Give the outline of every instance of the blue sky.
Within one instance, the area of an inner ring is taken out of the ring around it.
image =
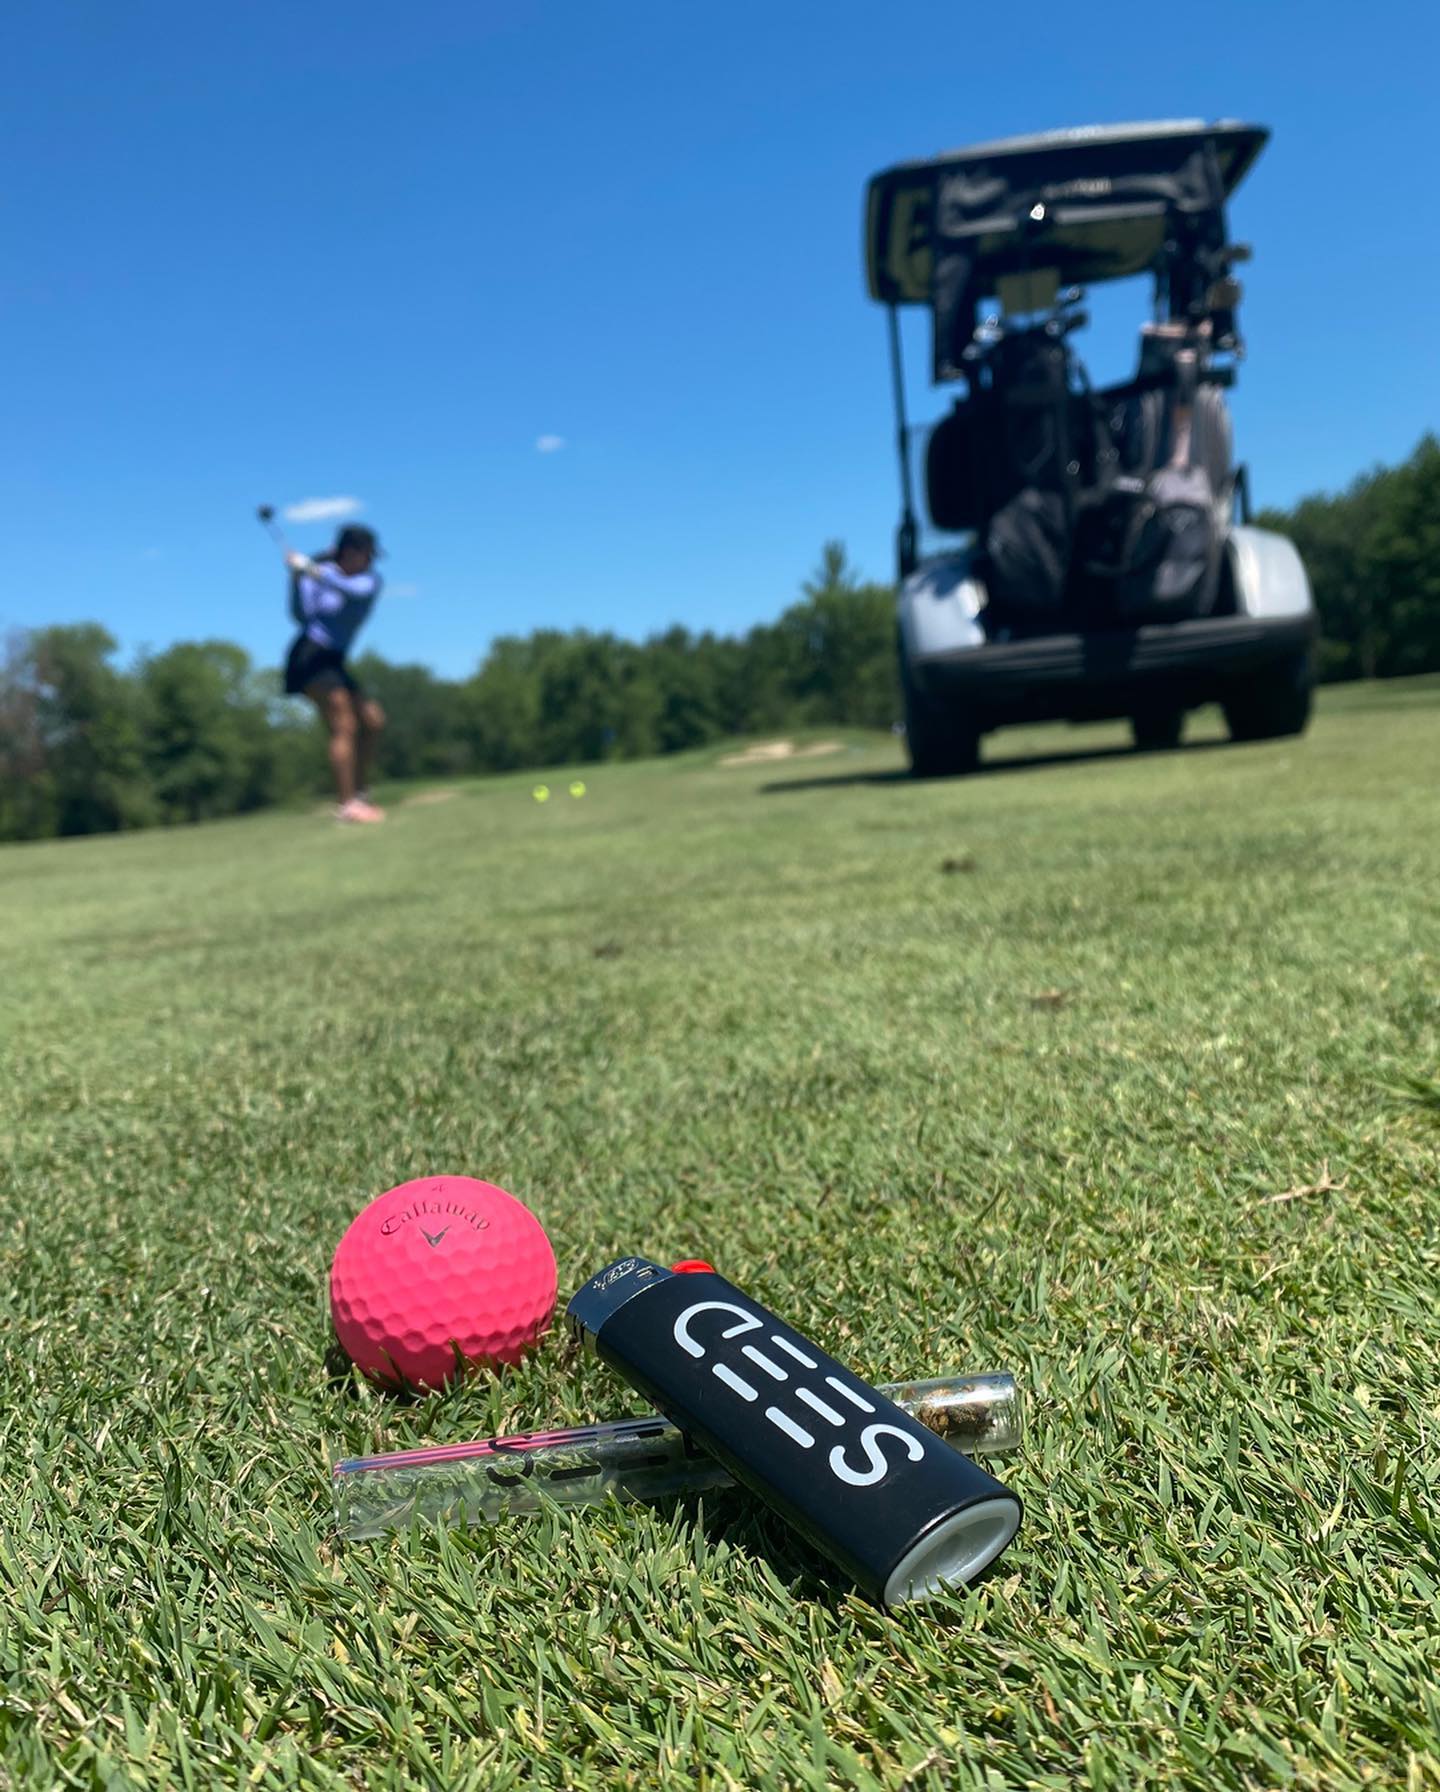
[[[832,536],[871,574],[889,576],[896,502],[882,314],[864,296],[858,247],[862,185],[878,167],[973,140],[1062,124],[1191,115],[1255,118],[1276,136],[1232,209],[1232,230],[1256,243],[1243,314],[1251,351],[1234,407],[1257,501],[1284,501],[1405,453],[1437,417],[1434,81],[1440,34],[1434,7],[1342,4],[984,8],[921,4],[586,4],[581,0],[203,5],[21,0],[8,13],[0,81],[0,200],[1,513],[8,550],[0,629],[93,617],[133,649],[219,634],[276,663],[287,641],[282,579],[254,506],[350,495],[391,546],[390,588],[364,644],[454,675],[471,669],[494,634],[579,625],[639,636],[675,621],[731,632],[779,612]],[[1096,378],[1125,370],[1141,314],[1136,298],[1086,343]],[[908,334],[916,414],[935,415],[920,318]],[[310,524],[295,538],[319,546],[330,525]]]

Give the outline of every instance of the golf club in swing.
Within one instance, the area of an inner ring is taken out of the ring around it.
[[[286,555],[292,551],[289,543],[283,531],[275,519],[276,512],[273,506],[263,504],[257,507],[256,517]]]
[[[257,518],[280,548],[289,566],[294,550],[280,526],[275,520],[275,508],[270,505],[259,505],[256,512]],[[314,575],[315,570],[309,556],[304,556],[305,566],[294,570],[310,571]]]
[[[258,505],[256,511],[257,519],[287,557],[295,551],[281,527],[275,520],[276,514],[275,507],[268,505]],[[400,588],[393,594],[397,596],[414,596],[413,589]]]

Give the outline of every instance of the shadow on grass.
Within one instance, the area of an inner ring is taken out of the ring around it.
[[[752,1495],[741,1489],[718,1489],[703,1495],[684,1495],[673,1501],[701,1528],[712,1547],[722,1543],[740,1554],[762,1561],[792,1597],[836,1608],[852,1597],[866,1598],[851,1577]],[[966,1584],[979,1587],[1003,1569],[1009,1572],[1008,1552],[1004,1550]],[[944,1606],[925,1601],[921,1603],[931,1624],[962,1618],[959,1612],[947,1612]],[[967,1586],[956,1586],[945,1596],[964,1599]]]
[[[724,1486],[703,1492],[680,1493],[623,1507],[623,1511],[652,1513],[658,1522],[672,1524],[678,1516],[700,1533],[710,1554],[726,1551],[764,1566],[786,1598],[836,1610],[853,1597],[865,1598],[849,1575],[746,1489]],[[494,1546],[494,1520],[416,1515],[391,1527],[398,1534],[430,1535],[443,1530],[476,1550],[487,1551]],[[934,1624],[962,1618],[959,1612],[947,1612],[943,1604],[925,1603],[927,1622]],[[968,1584],[981,1586],[1009,1562],[1004,1551]],[[349,1550],[373,1547],[375,1536],[338,1540]],[[578,1503],[564,1507],[577,1523],[585,1523],[586,1505]],[[595,1502],[608,1515],[615,1510],[609,1498]],[[965,1588],[958,1586],[951,1597],[964,1598]],[[636,1547],[644,1546],[637,1532]]]
[[[1019,755],[1005,759],[983,760],[975,771],[948,777],[918,778],[905,767],[866,773],[844,773],[809,778],[774,781],[761,786],[759,793],[769,795],[858,786],[915,783],[955,783],[1052,767],[1076,766],[1114,759],[1177,757],[1235,747],[1239,744],[1221,738],[1188,743],[1179,748],[1143,754],[1128,743],[1075,751]]]

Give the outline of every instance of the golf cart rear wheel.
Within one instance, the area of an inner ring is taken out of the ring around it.
[[[915,688],[902,652],[901,675],[907,748],[912,774],[922,778],[962,775],[976,770],[979,763],[980,731],[942,708]]]
[[[1179,746],[1183,731],[1185,711],[1178,707],[1153,707],[1136,711],[1131,717],[1131,729],[1135,747],[1139,752],[1152,752],[1172,750]]]
[[[1231,738],[1241,742],[1265,740],[1302,734],[1309,720],[1312,705],[1313,673],[1309,651],[1293,655],[1265,670],[1225,700],[1223,708]]]

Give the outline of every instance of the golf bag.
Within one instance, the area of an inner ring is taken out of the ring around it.
[[[1218,387],[1200,382],[1193,355],[1168,341],[1146,341],[1139,380],[1107,394],[1092,393],[1062,334],[1044,326],[1004,335],[976,365],[970,392],[931,433],[926,462],[928,507],[937,527],[975,532],[993,621],[1004,628],[1034,633],[1071,625],[1127,625],[1205,615],[1214,607],[1234,479],[1229,415]]]
[[[1063,335],[1045,327],[1013,332],[996,343],[976,370],[971,392],[932,433],[927,456],[927,499],[936,526],[977,532],[992,612],[1007,626],[1030,630],[1056,626],[1064,606],[1070,571],[1076,514],[1105,457],[1095,408]]]
[[[1016,493],[991,519],[985,537],[984,557],[990,605],[1006,623],[1019,626],[1044,624],[1059,617],[1066,590],[1070,563],[1071,529],[1063,496],[1029,486]]]
[[[1228,410],[1217,386],[1195,383],[1193,369],[1175,369],[1173,384],[1143,390],[1119,401],[1108,421],[1118,469],[1087,505],[1077,532],[1075,582],[1077,605],[1093,620],[1129,624],[1190,619],[1211,613],[1217,596],[1227,516],[1233,496],[1232,436]]]

